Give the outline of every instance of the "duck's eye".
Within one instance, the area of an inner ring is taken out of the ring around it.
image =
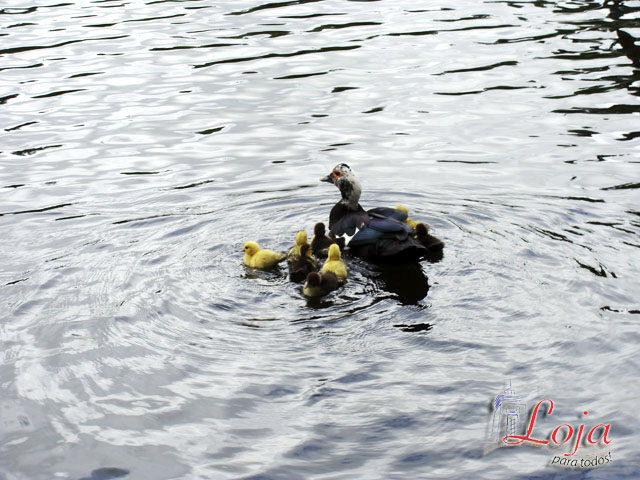
[[[343,176],[344,175],[340,172],[336,170],[333,171],[333,176],[337,178],[339,178]]]

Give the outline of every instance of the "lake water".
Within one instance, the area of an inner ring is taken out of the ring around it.
[[[446,2],[301,0],[261,3],[251,0],[41,0],[0,2],[0,394],[0,476],[1,480],[102,479],[351,479],[640,478],[638,397],[640,285],[640,55],[626,35],[640,37],[640,2],[450,1]],[[317,179],[344,161],[363,181],[363,207],[404,205],[446,243],[443,260],[387,270],[347,257],[351,276],[345,287],[318,301],[307,301],[285,270],[262,272],[244,268],[240,249],[248,239],[282,252],[293,244],[296,231],[326,220],[340,192]],[[611,454],[610,464],[589,469],[550,465],[569,448],[538,448],[528,444],[488,451],[494,400],[510,383],[529,411],[540,399],[553,399],[554,411],[536,422],[534,437],[547,439],[557,425],[611,426],[607,444],[575,454]]]

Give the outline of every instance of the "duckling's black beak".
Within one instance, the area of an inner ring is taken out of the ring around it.
[[[333,183],[333,178],[332,173],[324,177],[322,177],[321,176],[320,181],[323,182]]]

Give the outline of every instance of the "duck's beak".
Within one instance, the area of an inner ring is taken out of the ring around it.
[[[323,182],[333,183],[333,179],[332,174],[331,172],[329,175],[320,178],[320,181]]]

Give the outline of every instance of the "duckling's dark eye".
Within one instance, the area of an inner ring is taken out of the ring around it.
[[[337,178],[339,178],[343,176],[344,175],[340,172],[336,170],[333,171],[333,176]]]

